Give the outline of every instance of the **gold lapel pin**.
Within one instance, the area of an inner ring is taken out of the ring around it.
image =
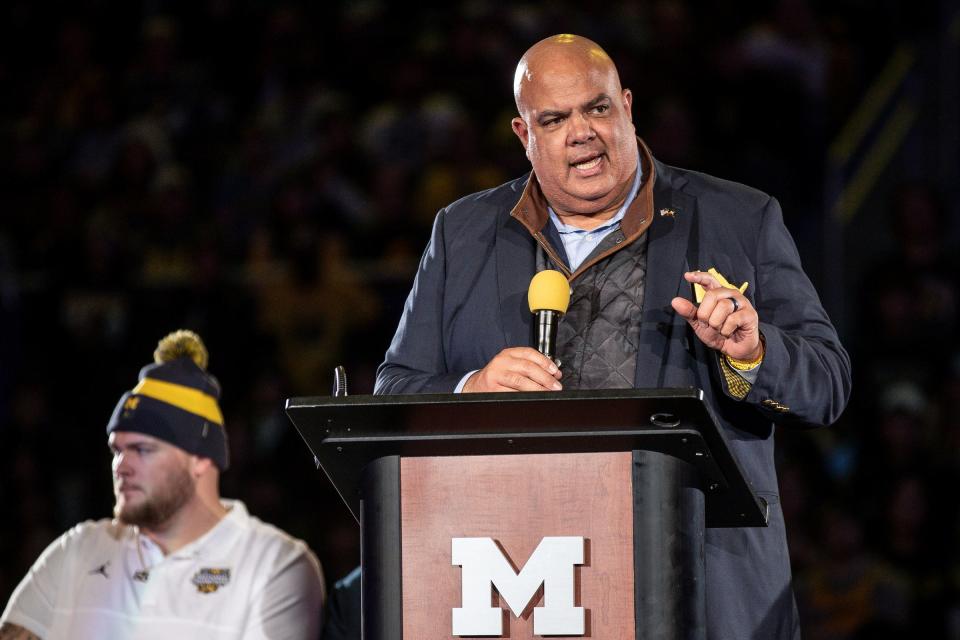
[[[663,208],[658,211],[662,217],[675,217],[676,213],[675,210],[668,208]]]

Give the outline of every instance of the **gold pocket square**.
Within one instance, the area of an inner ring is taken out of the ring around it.
[[[748,286],[748,282],[744,282],[741,286],[738,287],[732,284],[719,272],[715,268],[711,267],[706,272],[717,280],[721,286],[725,288],[737,290],[741,293],[745,292]],[[697,304],[701,303],[705,294],[705,289],[698,283],[693,284],[694,293]]]

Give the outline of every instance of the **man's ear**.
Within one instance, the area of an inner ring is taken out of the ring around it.
[[[523,118],[518,116],[512,119],[511,123],[513,132],[518,137],[525,149],[527,149],[528,143],[528,128]]]
[[[622,99],[624,108],[629,119],[632,123],[632,93],[630,89],[622,89]]]
[[[211,458],[193,455],[191,457],[191,472],[194,477],[198,478],[206,474],[209,470],[215,466]]]

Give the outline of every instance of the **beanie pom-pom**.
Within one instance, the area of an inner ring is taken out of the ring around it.
[[[157,364],[167,363],[183,357],[190,357],[195,364],[203,370],[206,370],[208,363],[208,352],[202,340],[195,332],[181,329],[171,333],[160,340],[154,354],[154,359]]]

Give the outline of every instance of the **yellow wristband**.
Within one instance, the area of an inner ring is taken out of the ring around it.
[[[765,341],[761,338],[760,344],[761,348],[760,354],[756,359],[751,361],[747,360],[739,360],[726,355],[724,356],[729,364],[735,369],[741,371],[748,371],[754,369],[762,363],[765,353]]]

